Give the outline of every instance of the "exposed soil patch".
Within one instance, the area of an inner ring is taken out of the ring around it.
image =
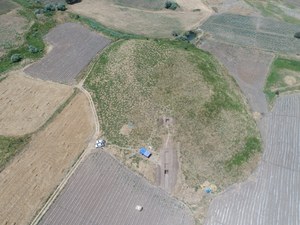
[[[285,76],[284,78],[284,82],[289,86],[295,85],[297,81],[295,77],[291,76]]]
[[[0,135],[7,135],[9,136],[22,135],[33,132],[46,122],[48,118],[52,115],[59,106],[64,103],[73,92],[73,88],[65,85],[37,80],[27,77],[20,71],[14,71],[9,74],[7,78],[0,83]]]
[[[4,224],[29,224],[33,217],[64,177],[70,168],[87,145],[93,133],[93,128],[92,113],[90,109],[89,102],[84,94],[79,93],[61,113],[45,128],[33,136],[31,141],[27,147],[0,173],[0,221]]]
[[[95,55],[109,44],[110,40],[101,36],[97,33],[93,32],[79,24],[71,23],[66,23],[57,26],[48,33],[45,37],[45,41],[54,46],[52,51],[51,51],[39,61],[26,68],[25,72],[30,75],[45,80],[50,80],[61,83],[73,84],[77,82],[75,79],[84,67],[87,66],[90,61]]]

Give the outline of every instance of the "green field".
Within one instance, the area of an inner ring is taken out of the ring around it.
[[[29,142],[30,138],[30,136],[16,137],[8,137],[0,136],[0,171],[4,168],[5,164],[24,148],[25,145]]]
[[[264,91],[270,103],[273,103],[276,96],[276,92],[282,93],[287,92],[296,91],[300,90],[300,61],[280,57],[276,59],[275,59],[271,67],[271,70],[266,82],[265,86]]]
[[[7,13],[13,9],[16,8],[17,5],[8,0],[0,0],[0,15]]]
[[[233,81],[209,54],[202,51],[189,44],[177,41],[128,40],[116,42],[107,49],[99,58],[85,82],[85,86],[91,93],[96,106],[102,131],[110,143],[125,147],[137,148],[143,145],[152,145],[155,152],[162,144],[162,137],[167,134],[167,128],[161,124],[162,117],[166,116],[174,119],[173,130],[174,140],[180,144],[180,151],[183,175],[185,175],[185,181],[191,188],[196,188],[206,180],[211,181],[221,188],[228,186],[243,177],[247,163],[253,155],[260,151],[260,139],[254,122],[248,112],[236,85]],[[123,126],[130,127],[131,132],[127,135],[121,132]]]

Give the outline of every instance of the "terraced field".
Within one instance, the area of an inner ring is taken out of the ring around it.
[[[171,197],[161,189],[150,185],[145,179],[138,176],[127,169],[105,152],[97,151],[89,156],[78,169],[64,189],[61,194],[41,220],[40,225],[50,225],[54,224],[75,225],[89,224],[100,225],[122,225],[126,224],[135,225],[193,225],[194,222],[186,206]],[[144,209],[140,212],[135,209],[136,205],[142,205]]]
[[[244,46],[262,49],[268,51],[295,54],[300,53],[300,43],[299,39],[294,38],[294,34],[299,31],[300,27],[297,25],[277,21],[260,17],[243,16],[230,14],[219,14],[211,17],[200,27],[205,31],[211,34],[213,40]]]
[[[97,53],[107,46],[111,41],[99,35],[78,24],[72,23],[66,23],[57,26],[48,33],[45,37],[45,41],[54,47],[48,54],[39,61],[26,68],[25,72],[30,75],[45,80],[49,80],[61,83],[74,84],[76,83],[76,77]]]
[[[277,225],[298,225],[300,222],[300,212],[299,208],[300,194],[300,155],[298,146],[300,145],[299,132],[300,123],[299,119],[300,115],[300,95],[293,95],[280,97],[276,103],[272,112],[267,115],[263,120],[263,124],[266,130],[266,134],[265,151],[261,162],[255,174],[242,184],[236,185],[223,193],[213,201],[205,224],[208,225],[243,225],[247,224],[252,225],[264,225],[268,224]]]

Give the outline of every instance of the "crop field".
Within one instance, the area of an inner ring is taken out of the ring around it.
[[[42,207],[44,203],[64,177],[70,168],[85,148],[94,132],[94,128],[92,118],[92,114],[88,100],[84,94],[78,93],[64,109],[61,113],[56,116],[51,123],[32,136],[31,140],[24,150],[13,159],[0,174],[0,218],[1,224],[29,224],[38,210]]]
[[[282,93],[295,91],[299,91],[300,89],[300,61],[284,58],[279,57],[273,62],[264,90],[269,101],[271,103],[273,102],[276,96],[276,92]]]
[[[18,15],[17,10],[18,9],[16,9],[2,15],[1,13],[0,14],[0,57],[9,49],[13,48],[17,46],[22,43],[22,35],[25,31],[27,27],[28,23],[22,16]],[[1,2],[0,0],[0,12],[1,12]]]
[[[15,136],[24,135],[33,132],[43,125],[56,110],[59,106],[65,102],[73,92],[72,88],[68,86],[54,83],[37,80],[25,76],[20,71],[12,71],[7,78],[0,82],[0,135]]]
[[[221,189],[240,179],[251,170],[255,164],[254,155],[260,155],[257,152],[235,164],[231,170],[226,167],[246,145],[247,141],[254,137],[259,143],[259,136],[254,123],[234,82],[216,62],[210,55],[190,45],[181,42],[163,41],[130,40],[115,43],[107,49],[99,58],[85,82],[85,86],[91,93],[97,109],[101,127],[104,135],[110,143],[126,149],[117,152],[126,162],[132,153],[131,149],[137,149],[141,146],[151,146],[153,154],[159,155],[158,149],[163,145],[163,139],[169,131],[161,122],[165,117],[173,118],[174,124],[172,135],[176,151],[180,149],[180,166],[183,176],[183,181],[191,190],[198,190],[201,184],[207,180],[213,182]],[[131,127],[128,132],[124,133],[124,127]]]
[[[268,106],[266,98],[263,91],[265,82],[266,81],[269,69],[274,57],[273,54],[268,53],[255,49],[245,48],[224,43],[217,42],[213,41],[206,41],[201,47],[201,48],[210,52],[226,67],[229,72],[235,79],[243,92],[249,103],[251,107],[252,111],[257,112],[264,113],[268,112]]]
[[[243,16],[230,14],[221,14],[209,18],[201,27],[205,31],[211,33],[213,39],[217,41],[229,43],[248,47],[252,47],[274,52],[278,52],[296,54],[300,52],[300,41],[293,36],[299,30],[299,26],[287,23],[276,21],[275,20],[258,17]]]
[[[95,19],[102,24],[107,27],[124,32],[136,34],[153,37],[171,37],[172,31],[176,31],[181,32],[195,28],[210,15],[211,11],[207,6],[200,1],[193,0],[193,8],[191,6],[190,1],[180,1],[181,6],[179,10],[174,11],[165,9],[161,10],[155,10],[150,6],[155,6],[156,3],[163,2],[160,0],[155,1],[145,0],[141,1],[117,0],[86,0],[76,4],[68,6],[71,11],[78,14]],[[142,9],[138,7],[146,7],[149,9]],[[201,9],[200,11],[193,11],[193,9]]]
[[[44,216],[39,224],[44,225],[60,224],[69,225],[96,224],[94,225],[121,225],[125,224],[138,225],[193,225],[194,221],[187,207],[178,201],[174,199],[161,189],[151,185],[143,178],[130,171],[108,154],[102,151],[98,151],[89,156],[81,165],[72,177],[60,195]],[[140,212],[135,209],[136,205],[142,205],[144,209]]]
[[[109,44],[110,40],[101,36],[98,34],[89,30],[81,25],[73,23],[66,23],[57,26],[48,33],[45,37],[45,41],[54,47],[48,54],[39,61],[26,68],[25,72],[30,75],[45,80],[49,80],[61,83],[72,84],[76,84],[76,77],[95,55]]]
[[[299,136],[299,131],[300,123],[299,119],[300,95],[281,96],[276,102],[273,110],[265,117],[263,122],[267,133],[263,158],[256,172],[245,182],[232,187],[213,200],[209,212],[205,225],[243,225],[247,224],[252,225],[264,225],[268,224],[277,225],[297,225],[300,221],[300,212],[299,207],[300,191],[299,187],[300,183],[300,160],[298,147],[300,143]]]
[[[17,7],[17,5],[9,0],[0,0],[0,15],[5,14],[9,12],[13,9]]]

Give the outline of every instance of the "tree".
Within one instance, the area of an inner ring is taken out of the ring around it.
[[[66,3],[69,4],[74,4],[80,2],[80,0],[66,0]]]
[[[176,10],[177,6],[178,8],[179,6],[176,2],[172,1],[168,1],[170,0],[166,1],[165,6],[166,9]]]
[[[11,62],[16,63],[14,62],[18,62],[22,60],[22,56],[19,54],[13,54],[11,57]]]
[[[300,39],[300,32],[298,32],[294,34],[294,37]]]

